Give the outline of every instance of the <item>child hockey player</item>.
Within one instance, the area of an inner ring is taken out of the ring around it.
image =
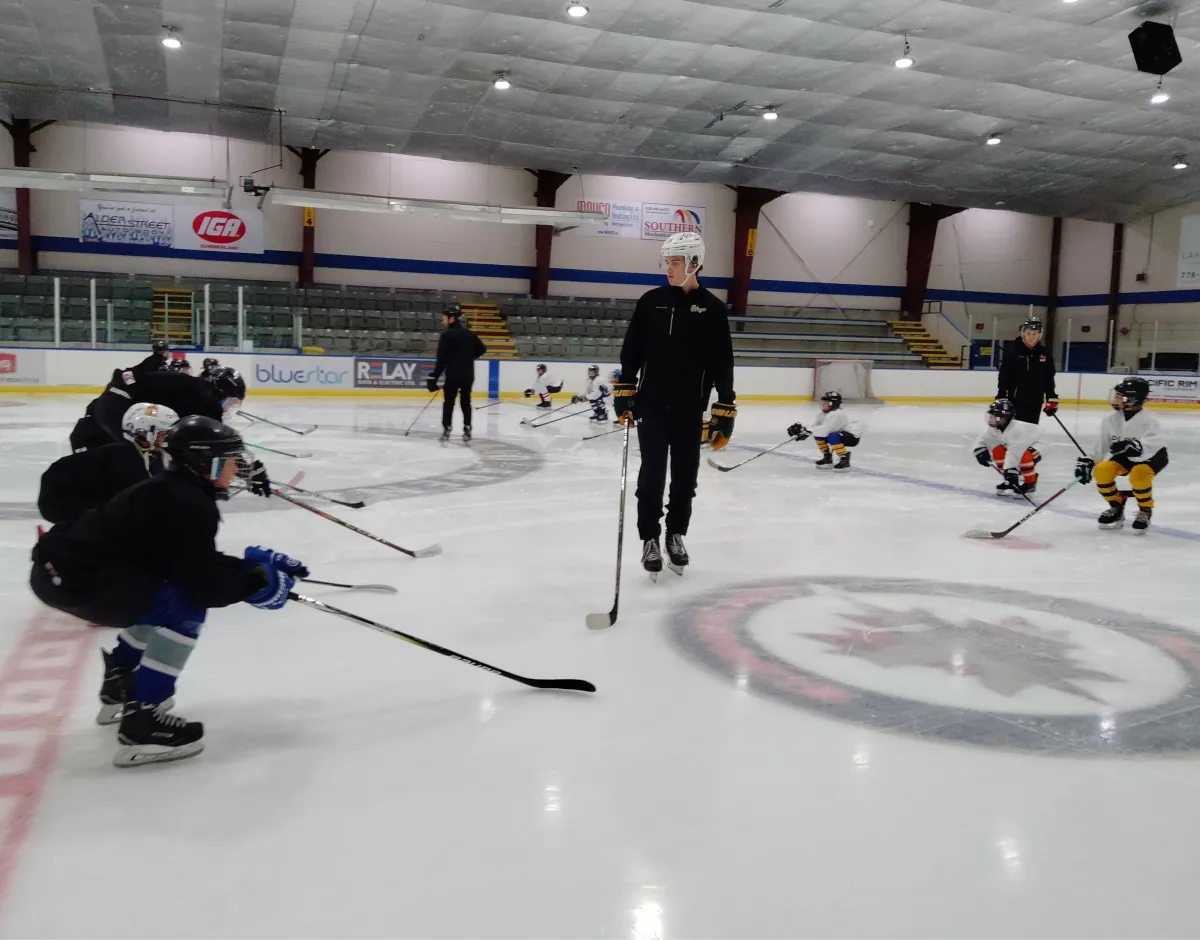
[[[540,400],[537,408],[551,409],[551,395],[562,391],[563,385],[561,380],[550,377],[545,364],[539,364],[536,369],[537,377],[533,388],[529,388],[524,391],[524,396],[528,398],[535,394],[539,395]]]
[[[850,456],[846,449],[857,446],[861,440],[861,428],[842,408],[843,400],[840,392],[830,391],[821,396],[822,414],[820,421],[810,430],[797,423],[787,429],[788,435],[799,442],[813,436],[823,456],[814,465],[819,469],[833,468],[837,472],[850,471]],[[833,454],[837,454],[838,460],[834,465]]]
[[[154,404],[134,404],[126,411],[122,423],[124,441],[114,442],[61,457],[42,474],[38,502],[42,517],[53,524],[74,522],[88,510],[102,505],[122,491],[149,478],[163,469],[162,446],[165,434],[179,419],[173,410]]]
[[[190,376],[192,375],[192,370],[189,361],[185,358],[172,359],[168,367],[170,371],[178,372]]]
[[[611,379],[607,381],[601,379],[598,366],[592,365],[587,369],[588,381],[584,393],[572,396],[572,404],[587,402],[592,406],[592,414],[589,420],[596,422],[607,422],[608,416],[605,402],[611,393]]]
[[[996,487],[997,496],[1026,496],[1035,492],[1038,475],[1037,466],[1041,459],[1040,453],[1034,448],[1022,423],[1014,421],[1016,410],[1012,402],[1004,398],[998,398],[987,409],[987,425],[974,446],[974,455],[981,466],[995,466],[1005,478]],[[1014,446],[1012,439],[1014,427],[1021,443]]]
[[[1100,529],[1118,529],[1123,527],[1125,495],[1117,490],[1115,481],[1118,476],[1128,476],[1139,510],[1132,525],[1135,534],[1143,534],[1149,526],[1154,504],[1152,489],[1153,480],[1169,463],[1159,421],[1143,407],[1151,389],[1145,379],[1136,376],[1125,379],[1114,388],[1112,406],[1115,412],[1104,419],[1092,457],[1078,457],[1075,475],[1077,481],[1086,485],[1094,477],[1100,494],[1109,503],[1109,509],[1098,518]]]
[[[309,574],[302,563],[262,547],[247,547],[242,560],[216,551],[215,539],[220,520],[216,501],[228,498],[228,487],[238,473],[244,445],[237,431],[209,418],[194,415],[176,423],[162,445],[170,460],[167,471],[125,490],[70,525],[57,525],[37,540],[29,584],[42,603],[85,620],[122,629],[114,650],[103,654],[104,667],[99,724],[120,722],[115,763],[120,768],[193,756],[203,749],[203,726],[170,713],[176,679],[186,664],[209,609],[245,602],[271,611],[283,607],[296,580]]]
[[[203,360],[201,377],[209,377],[221,367],[219,362],[216,358],[208,357]]]

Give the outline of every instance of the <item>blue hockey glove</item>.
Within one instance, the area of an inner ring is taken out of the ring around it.
[[[1141,456],[1143,451],[1143,446],[1139,439],[1123,439],[1114,442],[1111,447],[1111,453],[1114,458],[1120,458],[1124,457],[1133,458]]]
[[[266,564],[256,566],[256,570],[262,572],[268,582],[265,587],[245,598],[245,602],[262,609],[277,610],[283,607],[288,601],[288,595],[295,583],[295,579],[285,571]]]
[[[303,563],[282,553],[275,552],[271,549],[259,546],[250,546],[245,549],[244,558],[250,566],[261,566],[279,570],[294,578],[303,579],[309,577],[309,571]]]

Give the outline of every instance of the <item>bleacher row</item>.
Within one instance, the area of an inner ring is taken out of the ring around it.
[[[569,298],[536,299],[507,295],[477,295],[397,288],[339,287],[300,288],[268,282],[248,282],[241,285],[246,338],[263,350],[295,350],[299,315],[299,346],[319,347],[333,354],[366,353],[433,356],[444,306],[451,301],[494,303],[505,319],[520,357],[612,361],[617,358],[636,301],[625,299]],[[880,367],[921,367],[923,361],[890,331],[888,320],[895,312],[812,308],[756,307],[745,317],[730,317],[737,361],[757,365],[810,365],[815,358],[871,358]],[[155,287],[191,291],[198,311],[202,303],[204,283],[97,275],[98,341],[122,344],[146,344],[152,337]],[[45,343],[53,342],[53,276],[0,273],[0,342]],[[87,344],[90,340],[90,278],[74,273],[60,276],[63,344]],[[237,283],[215,282],[209,284],[212,347],[237,347]],[[187,328],[190,313],[180,309],[182,324],[172,318],[173,328]],[[108,332],[108,305],[113,309],[112,334]]]

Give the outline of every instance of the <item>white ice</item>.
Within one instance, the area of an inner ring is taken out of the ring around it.
[[[517,673],[593,680],[597,695],[537,691],[294,603],[275,614],[241,606],[213,612],[179,686],[177,711],[205,722],[207,750],[194,760],[130,771],[114,769],[115,731],[93,725],[99,656],[81,686],[44,796],[21,853],[0,914],[2,936],[179,937],[784,937],[1195,936],[1200,919],[1200,858],[1195,835],[1200,765],[1180,739],[1200,734],[1200,672],[1188,669],[1200,529],[1197,416],[1162,411],[1172,462],[1154,488],[1158,506],[1149,535],[1096,530],[1103,505],[1093,486],[1074,488],[1002,543],[966,541],[966,528],[1007,526],[1029,508],[991,495],[998,476],[974,463],[969,446],[984,419],[982,405],[888,406],[864,412],[868,428],[849,475],[813,470],[813,442],[790,445],[727,475],[702,465],[686,575],[652,582],[639,570],[632,445],[621,614],[613,629],[589,633],[583,618],[612,604],[621,433],[585,444],[586,416],[531,431],[523,402],[478,412],[474,447],[436,442],[434,408],[406,439],[417,403],[259,399],[255,414],[321,428],[307,437],[248,425],[247,440],[314,456],[297,460],[265,455],[276,479],[305,470],[305,488],[339,490],[432,479],[440,488],[335,513],[410,549],[440,542],[443,555],[415,561],[291,506],[240,496],[229,506],[219,542],[230,553],[259,542],[304,559],[319,578],[395,584],[396,597],[307,588],[309,594]],[[0,659],[8,654],[38,608],[25,583],[35,520],[11,518],[34,501],[39,472],[60,453],[85,398],[0,398],[0,582],[5,612]],[[853,646],[893,634],[886,617],[918,608],[966,630],[937,663],[877,662]],[[824,689],[823,679],[911,704],[849,720],[763,692],[756,678],[776,671],[792,689]],[[729,465],[785,438],[788,424],[813,417],[813,405],[743,404],[732,446],[713,459]],[[671,629],[707,631],[718,611],[764,652],[757,672],[736,654],[724,674],[685,652]],[[805,594],[744,608],[744,585],[799,576],[914,579],[918,586],[865,596],[828,579]],[[1069,482],[1075,450],[1058,426],[1043,421],[1040,499]],[[518,462],[525,449],[541,456],[536,470],[492,485],[458,487],[494,440],[516,445],[487,459]],[[1064,409],[1065,423],[1089,450],[1103,411]],[[1146,738],[1139,714],[1171,700],[1170,741]],[[1114,752],[1095,753],[1053,723],[1082,718]],[[1115,626],[1123,617],[1175,630],[1172,656],[1147,633]],[[1014,605],[1002,588],[1052,598],[1044,612]],[[1076,600],[1113,611],[1089,622],[1071,614]],[[970,585],[970,594],[920,593],[920,583]]]

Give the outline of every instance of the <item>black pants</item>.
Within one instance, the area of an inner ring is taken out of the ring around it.
[[[1042,415],[1043,402],[1039,401],[1027,401],[1019,399],[1014,402],[1014,419],[1020,421],[1036,425],[1040,423],[1040,418]]]
[[[100,427],[91,415],[85,415],[77,421],[69,436],[69,440],[72,451],[76,452],[101,446],[114,442],[109,434]]]
[[[448,429],[452,428],[452,423],[455,398],[459,399],[463,420],[464,427],[471,427],[472,421],[471,392],[473,383],[469,382],[461,384],[454,382],[447,378],[443,386],[444,398],[442,417],[443,428]]]
[[[641,465],[637,482],[638,524],[639,536],[643,541],[660,536],[664,494],[669,461],[671,483],[666,518],[667,532],[686,536],[688,531],[699,471],[702,415],[689,409],[669,410],[652,407],[639,408],[637,425],[641,457]]]

